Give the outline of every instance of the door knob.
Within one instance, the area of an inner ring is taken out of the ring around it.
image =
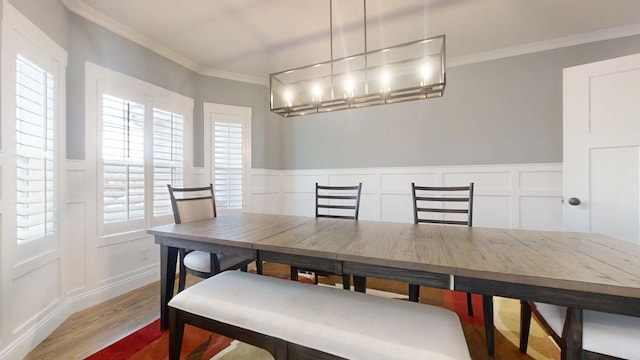
[[[580,199],[573,197],[569,199],[568,202],[570,205],[575,206],[580,205],[581,202]]]

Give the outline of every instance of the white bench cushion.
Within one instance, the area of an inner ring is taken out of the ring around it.
[[[191,251],[185,255],[184,260],[185,266],[191,269],[202,272],[211,272],[211,268],[210,253],[202,251]],[[237,257],[225,255],[218,255],[218,260],[220,264],[220,268],[224,270],[245,260],[246,259]]]
[[[640,360],[640,318],[636,317],[585,310],[583,313],[583,349],[602,354],[633,360]],[[541,303],[536,303],[536,308],[549,324],[556,333],[561,335],[564,325],[566,314],[566,307]]]
[[[466,341],[457,315],[451,311],[433,306],[397,300],[385,299],[365,294],[234,271],[226,271],[188,288],[172,299],[169,305],[177,309],[305,346],[350,359],[470,359]]]

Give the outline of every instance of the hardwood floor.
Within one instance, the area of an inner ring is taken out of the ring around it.
[[[77,313],[73,315],[32,351],[25,359],[29,360],[42,359],[83,359],[92,354],[152,322],[159,317],[159,281]],[[486,350],[483,327],[478,325],[463,324],[463,328],[473,360],[528,360],[533,358],[528,355],[520,353],[515,345],[496,332],[495,357],[488,356]],[[399,283],[372,279],[367,284],[372,288],[402,293],[406,293],[407,285]],[[265,272],[277,276],[283,277],[288,275],[288,267],[276,264],[265,264]],[[438,298],[429,296],[430,291],[437,292],[441,290],[421,288],[423,298]],[[200,280],[188,275],[188,285]],[[340,277],[334,279],[340,281]]]
[[[156,282],[74,314],[68,319],[45,340],[34,349],[25,359],[83,359],[152,322],[160,316],[159,304],[160,300],[160,283]]]

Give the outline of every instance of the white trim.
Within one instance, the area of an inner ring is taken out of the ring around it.
[[[66,7],[71,11],[105,28],[193,71],[202,75],[248,83],[269,87],[268,79],[219,69],[205,67],[196,63],[192,60],[168,48],[156,41],[142,34],[85,4],[80,0],[62,0]],[[446,59],[448,67],[453,67],[527,54],[556,49],[599,41],[631,36],[640,34],[640,24],[630,25],[548,40],[483,52]]]
[[[149,155],[152,150],[150,142],[145,141],[145,219],[124,224],[102,224],[102,162],[98,161],[101,156],[101,139],[99,135],[102,127],[101,118],[100,97],[107,92],[115,96],[124,96],[145,105],[145,124],[152,124],[153,108],[160,108],[164,110],[179,113],[184,116],[184,174],[187,175],[192,164],[192,147],[189,139],[193,138],[192,130],[194,99],[185,96],[121,73],[116,72],[86,61],[85,68],[85,110],[86,116],[85,129],[86,143],[95,145],[87,148],[86,159],[96,159],[94,165],[95,169],[88,171],[91,173],[89,181],[93,186],[90,192],[96,194],[95,205],[95,227],[88,224],[88,228],[95,228],[101,245],[105,245],[107,241],[125,242],[131,239],[129,232],[139,230],[151,225],[159,225],[158,218],[154,220],[151,207],[153,182],[151,176],[153,167]],[[145,139],[149,138],[151,128],[147,128]],[[170,221],[170,216],[165,218]]]
[[[571,36],[553,39],[511,47],[499,49],[463,56],[447,59],[447,63],[448,67],[453,67],[516,56],[563,48],[572,46],[613,39],[636,35],[640,34],[640,23],[631,25],[603,30]]]
[[[252,169],[251,174],[253,186],[250,191],[251,205],[249,212],[282,214],[304,216],[313,216],[314,182],[332,185],[346,185],[363,182],[360,216],[360,220],[402,222],[412,222],[410,182],[437,185],[457,185],[473,181],[475,185],[474,227],[523,228],[543,230],[562,230],[562,164],[554,163],[544,164],[516,164],[437,166],[379,168],[320,169],[290,170]]]
[[[204,75],[259,85],[268,86],[267,79],[259,77],[216,69],[203,67],[192,60],[177,52],[142,34],[85,4],[79,0],[62,0],[65,6],[71,11],[82,17],[156,53],[185,67],[199,74]]]
[[[103,302],[159,280],[159,275],[156,264],[148,268],[141,272],[115,283],[106,284],[100,287],[69,298],[65,301],[58,304],[41,319],[30,328],[25,330],[20,336],[10,343],[0,351],[0,359],[19,359],[23,358],[48,336],[68,319],[73,314]],[[101,349],[93,349],[97,351]]]
[[[2,119],[0,161],[2,193],[0,204],[2,236],[0,267],[0,331],[0,358],[22,358],[60,324],[68,315],[64,308],[66,267],[68,262],[66,243],[62,237],[66,178],[64,173],[66,124],[66,78],[67,52],[10,4],[3,0],[2,5],[1,76],[2,82]],[[54,76],[55,94],[55,183],[57,219],[56,236],[49,239],[32,241],[19,245],[15,243],[16,187],[16,133],[16,54],[21,54]],[[23,292],[27,287],[22,286],[30,274],[35,274],[52,286],[48,288],[53,292],[44,298],[37,298]],[[38,271],[52,264],[55,270],[44,273]]]
[[[244,127],[243,134],[243,207],[242,211],[250,211],[251,207],[251,192],[252,185],[251,181],[252,159],[252,108],[246,107],[211,103],[203,103],[204,125],[204,157],[206,173],[208,178],[208,183],[213,183],[211,163],[211,120],[211,114],[218,113],[225,113],[243,117],[242,123]]]

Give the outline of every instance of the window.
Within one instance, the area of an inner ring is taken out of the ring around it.
[[[250,186],[250,177],[246,171],[251,168],[251,108],[218,104],[204,103],[205,125],[205,148],[207,159],[205,159],[210,167],[210,172],[216,199],[217,210],[246,211],[251,209],[248,202],[251,198],[246,194]]]
[[[17,232],[16,236],[18,243],[45,238],[54,235],[56,228],[56,199],[55,158],[54,100],[55,88],[53,75],[19,54],[16,59],[16,170]]]
[[[65,188],[62,183],[65,175],[63,170],[65,135],[65,72],[67,57],[65,50],[32,23],[11,5],[4,2],[1,35],[0,95],[0,105],[2,109],[0,157],[0,190],[2,197],[0,236],[4,240],[3,259],[8,260],[6,269],[11,269],[9,276],[19,277],[60,256],[61,241],[59,237],[63,207],[61,201]]]
[[[88,144],[95,138],[95,156],[97,160],[96,179],[98,197],[96,207],[98,236],[104,241],[127,241],[144,233],[147,227],[173,222],[167,183],[180,188],[185,182],[185,169],[191,152],[185,140],[190,129],[190,120],[193,109],[193,100],[134,78],[88,63],[86,67],[86,86],[88,127],[95,123],[95,128],[87,132]],[[92,156],[93,148],[88,148],[88,157]],[[95,122],[90,120],[95,116]]]
[[[243,201],[243,129],[242,124],[236,123],[214,122],[214,155],[213,166],[214,188],[217,208],[224,209],[242,209]]]
[[[144,170],[144,141],[145,109],[143,104],[125,100],[111,95],[104,94],[102,98],[102,138],[103,172],[103,218],[105,224],[145,219],[145,204],[144,191],[145,187]]]
[[[172,214],[170,198],[167,189],[167,184],[171,184],[176,187],[182,187],[184,175],[184,153],[183,149],[184,145],[184,116],[155,108],[153,111],[153,172],[154,176],[153,191],[153,216],[168,215]]]

